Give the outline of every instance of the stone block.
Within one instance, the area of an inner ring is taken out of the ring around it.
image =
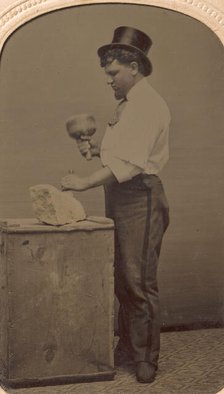
[[[52,225],[63,225],[68,224],[79,221],[84,220],[86,216],[84,209],[81,203],[73,196],[72,192],[63,192],[51,185],[45,184],[47,185],[36,185],[29,188],[32,203],[32,207],[36,217],[41,222]]]

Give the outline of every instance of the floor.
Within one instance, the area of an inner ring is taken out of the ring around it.
[[[6,390],[10,394],[129,394],[147,393],[156,394],[213,394],[220,393],[224,394],[224,328],[214,328],[211,329],[171,332],[162,333],[161,338],[162,342],[161,347],[161,354],[158,374],[156,380],[151,384],[145,384],[137,383],[135,379],[133,367],[131,365],[118,368],[114,381],[76,384],[57,386]]]

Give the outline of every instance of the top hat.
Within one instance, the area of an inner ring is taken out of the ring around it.
[[[99,48],[97,52],[100,58],[110,49],[117,48],[123,48],[132,51],[138,52],[141,58],[142,63],[144,64],[145,70],[145,74],[148,75],[151,73],[152,67],[151,63],[147,55],[150,48],[152,44],[151,38],[143,32],[137,29],[130,27],[125,26],[121,26],[115,29],[113,38],[112,43],[103,46]]]

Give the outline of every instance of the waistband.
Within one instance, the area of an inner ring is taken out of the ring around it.
[[[158,176],[153,174],[142,174],[142,173],[137,175],[131,179],[122,183],[116,182],[109,186],[110,189],[114,190],[118,189],[123,190],[144,190],[151,189],[154,187],[162,186],[162,182]]]

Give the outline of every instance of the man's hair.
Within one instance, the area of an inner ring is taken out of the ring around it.
[[[136,62],[138,65],[138,70],[141,74],[145,76],[149,75],[152,71],[152,66],[150,72],[146,69],[142,55],[137,51],[134,49],[128,50],[130,49],[118,48],[112,48],[107,50],[100,56],[100,63],[101,67],[105,67],[106,65],[110,64],[115,60],[116,60],[120,63],[126,65],[130,64],[132,62]]]

